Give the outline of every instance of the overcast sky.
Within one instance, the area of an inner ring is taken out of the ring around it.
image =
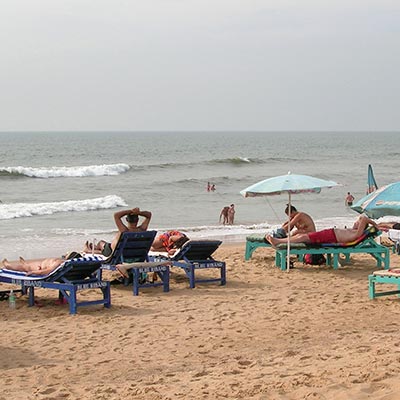
[[[0,131],[23,130],[308,130],[400,130],[400,0],[101,0],[0,0]]]

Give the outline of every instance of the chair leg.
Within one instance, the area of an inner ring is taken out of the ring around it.
[[[104,302],[104,307],[106,308],[110,308],[111,306],[111,288],[109,280],[107,283],[107,286],[103,288],[101,288],[103,294]]]
[[[191,266],[190,264],[188,274],[189,278],[190,288],[195,288],[195,268],[192,264]]]
[[[246,242],[245,259],[247,262],[251,257],[251,247],[250,242]]]
[[[221,286],[224,286],[226,283],[226,266],[225,264],[222,268],[221,266]]]
[[[170,267],[168,266],[166,266],[167,270],[162,273],[163,287],[163,291],[165,292],[169,292],[169,288],[170,272]]]
[[[373,276],[369,277],[369,297],[370,299],[374,299],[375,297],[375,282]]]
[[[28,303],[30,307],[34,306],[35,302],[34,297],[34,287],[32,286],[33,287],[28,287],[29,303]]]
[[[75,286],[74,286],[70,289],[70,293],[68,297],[67,295],[67,299],[69,303],[69,306],[70,314],[75,315],[77,312],[77,290]]]
[[[138,296],[139,294],[139,276],[140,274],[138,269],[136,268],[134,268],[133,271],[133,294],[134,296]]]

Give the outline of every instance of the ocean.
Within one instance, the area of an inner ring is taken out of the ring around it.
[[[191,238],[219,238],[225,241],[242,241],[247,234],[265,232],[282,224],[285,219],[284,209],[288,200],[287,194],[260,198],[243,198],[239,191],[263,179],[288,173],[310,175],[338,182],[341,186],[323,190],[319,193],[298,194],[292,195],[292,203],[300,210],[307,212],[314,218],[318,229],[334,226],[350,226],[358,214],[345,206],[344,199],[349,190],[358,200],[366,193],[368,164],[372,164],[378,186],[400,180],[400,137],[398,133],[278,132],[82,132],[26,132],[4,133],[0,134],[0,257],[12,260],[21,255],[26,258],[58,256],[72,250],[81,250],[86,240],[112,239],[116,231],[112,214],[119,209],[136,207],[153,212],[150,228],[161,232],[170,228],[182,230]],[[222,207],[233,203],[236,209],[234,226],[224,226],[218,223]],[[208,182],[215,184],[216,189],[213,193],[206,190]],[[386,217],[382,220],[400,220]]]

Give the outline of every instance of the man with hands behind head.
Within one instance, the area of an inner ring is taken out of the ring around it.
[[[119,212],[114,213],[114,217],[115,223],[118,229],[118,233],[117,234],[111,243],[101,240],[95,245],[94,249],[92,248],[92,244],[86,241],[85,247],[83,251],[87,253],[93,252],[97,254],[102,254],[107,257],[111,255],[115,248],[120,236],[124,232],[142,232],[147,230],[152,216],[151,212],[147,211],[141,211],[137,206],[136,208],[118,211]],[[140,225],[138,225],[139,221],[139,217],[143,217],[144,219]],[[126,217],[124,222],[123,217]]]

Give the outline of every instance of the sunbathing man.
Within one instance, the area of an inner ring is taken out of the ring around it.
[[[362,236],[366,227],[370,224],[379,230],[377,223],[364,215],[361,215],[354,224],[352,228],[340,229],[336,228],[326,229],[321,231],[298,234],[290,238],[291,243],[319,244],[326,243],[344,243],[353,241]],[[268,234],[265,239],[274,246],[279,244],[288,242],[288,238],[275,238]]]
[[[104,240],[100,240],[95,246],[93,250],[92,244],[87,241],[83,250],[83,252],[88,253],[102,254],[107,257],[111,255],[115,248],[117,244],[121,234],[124,232],[141,232],[146,231],[149,225],[152,214],[148,211],[142,211],[138,208],[134,208],[132,209],[124,210],[114,213],[114,219],[116,224],[119,231],[111,243]],[[144,221],[139,225],[139,216],[143,217]],[[122,221],[122,217],[126,217],[127,225]]]
[[[64,262],[67,260],[60,258],[47,258],[30,260],[26,260],[20,256],[19,261],[13,261],[11,262],[4,258],[1,263],[5,268],[16,271],[25,272],[29,275],[47,275],[55,269]]]
[[[291,206],[290,218],[290,222],[291,236],[294,236],[303,233],[315,232],[316,228],[313,219],[307,213],[297,211],[296,207]],[[288,231],[288,221],[281,226],[287,233]],[[285,214],[289,216],[289,206],[287,206],[285,210]],[[293,232],[292,231],[293,228],[297,228]]]

